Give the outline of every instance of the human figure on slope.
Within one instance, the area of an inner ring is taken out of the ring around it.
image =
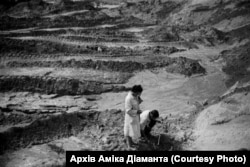
[[[151,135],[150,133],[152,129],[158,121],[158,123],[162,122],[159,120],[159,114],[158,110],[146,110],[144,111],[140,114],[140,123],[141,133],[142,137],[146,138],[148,140],[150,139]]]
[[[131,90],[128,94],[125,99],[125,112],[124,131],[124,135],[126,140],[126,144],[127,144],[129,150],[135,150],[135,147],[133,146],[137,145],[133,142],[134,139],[134,141],[138,140],[141,136],[140,125],[140,115],[142,112],[139,106],[142,101],[140,97],[143,90],[142,86],[140,85],[134,85]]]

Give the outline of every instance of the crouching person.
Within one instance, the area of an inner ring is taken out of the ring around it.
[[[159,112],[156,110],[145,110],[147,111],[143,111],[140,115],[140,125],[142,138],[143,136],[146,139],[150,139],[151,135],[150,133],[152,129],[155,125],[157,122],[161,122],[158,120],[159,116]]]

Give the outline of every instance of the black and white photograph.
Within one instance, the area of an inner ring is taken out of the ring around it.
[[[250,151],[250,0],[0,0],[0,167],[66,167],[66,152],[71,151],[79,151],[90,156],[80,159],[73,155],[71,159],[77,166],[84,166],[84,159],[91,161],[91,152],[112,152],[113,163],[118,152],[153,152],[162,152],[162,155],[173,152],[198,151]],[[180,161],[188,162],[188,158],[174,157]],[[198,154],[191,158],[193,163],[198,161]],[[234,161],[246,161],[246,157],[240,157]],[[212,158],[202,157],[209,163]],[[137,160],[131,156],[131,162]]]

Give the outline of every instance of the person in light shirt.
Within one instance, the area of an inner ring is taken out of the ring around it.
[[[124,130],[124,134],[127,146],[129,150],[135,150],[134,146],[136,146],[136,145],[133,141],[133,140],[136,141],[141,137],[140,124],[140,115],[142,111],[140,110],[140,106],[139,106],[142,101],[140,97],[143,90],[142,86],[140,85],[134,85],[131,90],[128,94],[125,99],[125,111]]]

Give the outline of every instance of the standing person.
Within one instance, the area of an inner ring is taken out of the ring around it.
[[[159,122],[160,122],[158,118],[159,118],[159,114],[158,110],[145,110],[147,111],[143,111],[140,115],[140,121],[141,133],[142,137],[145,137],[146,139],[150,139],[151,135],[150,133],[152,129],[158,121]]]
[[[140,109],[139,105],[142,101],[142,99],[140,97],[143,90],[142,86],[140,85],[134,85],[132,88],[132,89],[128,94],[125,99],[125,113],[124,130],[124,134],[126,141],[126,143],[128,147],[130,150],[134,150],[133,145],[135,145],[136,144],[132,141],[138,139],[141,137],[140,126],[140,115],[142,111]]]

